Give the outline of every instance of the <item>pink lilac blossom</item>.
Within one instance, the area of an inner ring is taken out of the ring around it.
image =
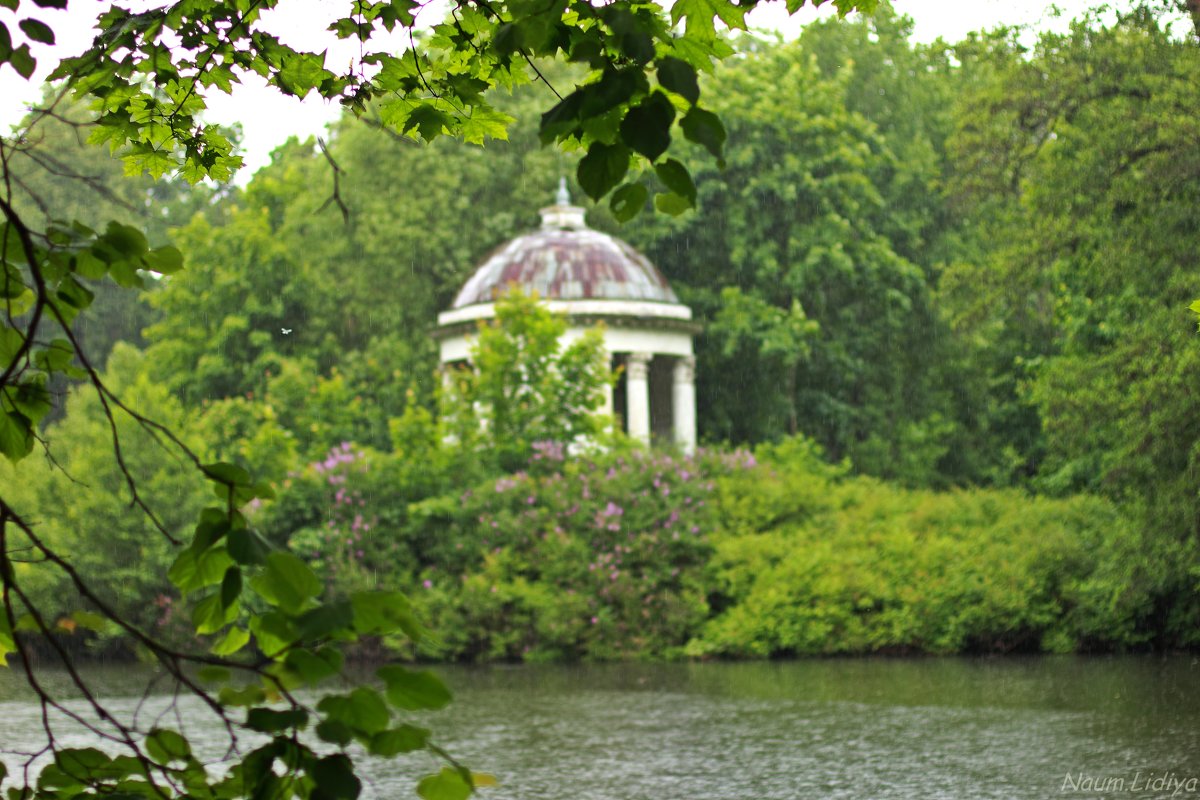
[[[532,449],[536,452],[532,459],[535,461],[542,460],[555,461],[562,462],[565,458],[565,449],[562,443],[546,440],[532,443]]]

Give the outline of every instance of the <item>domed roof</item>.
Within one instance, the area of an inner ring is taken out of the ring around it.
[[[623,241],[586,226],[583,208],[571,205],[564,183],[560,185],[556,204],[541,211],[543,222],[540,230],[520,236],[501,246],[486,258],[456,296],[451,309],[492,302],[514,284],[547,300],[633,300],[680,304],[663,275],[645,257]]]

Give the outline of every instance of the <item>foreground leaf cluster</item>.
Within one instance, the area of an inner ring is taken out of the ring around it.
[[[345,70],[331,67],[327,54],[294,48],[270,32],[263,15],[287,11],[287,2],[261,0],[220,3],[188,1],[136,11],[114,6],[98,19],[100,33],[86,53],[62,61],[50,79],[67,79],[77,92],[90,96],[100,120],[91,140],[121,152],[131,174],[165,175],[176,170],[192,183],[204,178],[226,179],[242,164],[224,131],[203,121],[207,93],[230,92],[249,74],[260,76],[284,93],[302,98],[313,92],[360,115],[375,107],[384,126],[427,142],[445,134],[476,144],[505,137],[514,118],[494,107],[487,91],[546,80],[537,64],[556,57],[588,69],[588,76],[568,92],[551,86],[559,101],[541,116],[540,140],[587,151],[578,168],[579,184],[595,199],[614,191],[611,206],[621,219],[634,216],[648,199],[648,183],[626,177],[635,161],[647,165],[667,189],[654,199],[658,209],[677,214],[695,205],[695,187],[680,161],[663,157],[676,135],[702,146],[720,163],[727,132],[717,116],[701,105],[698,75],[732,52],[716,27],[744,31],[746,14],[754,6],[721,0],[675,0],[666,15],[658,4],[631,0],[608,4],[562,0],[543,5],[493,0],[454,3],[446,19],[431,21],[425,3],[409,0],[345,3],[344,15],[328,27],[339,39],[357,41],[361,50]],[[28,76],[35,59],[27,45],[0,50],[0,59]],[[53,42],[52,30],[30,17],[20,24],[34,42]],[[874,10],[875,0],[836,3],[840,12]],[[787,4],[795,12],[803,1]]]

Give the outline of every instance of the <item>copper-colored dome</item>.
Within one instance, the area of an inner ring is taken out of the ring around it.
[[[679,300],[661,273],[641,254],[625,243],[609,235],[586,227],[583,220],[583,209],[563,203],[543,210],[543,226],[541,230],[518,237],[499,248],[486,258],[456,296],[451,309],[492,302],[513,284],[546,300],[639,300],[678,304]]]

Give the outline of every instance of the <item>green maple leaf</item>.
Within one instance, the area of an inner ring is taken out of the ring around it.
[[[164,150],[160,150],[144,144],[139,144],[134,146],[124,158],[124,173],[128,176],[136,176],[146,172],[150,173],[156,179],[161,177],[172,169],[175,165],[170,153]]]
[[[232,84],[240,82],[230,66],[226,64],[221,64],[213,67],[203,76],[202,81],[203,85],[208,86],[215,86],[225,93],[228,94],[232,92]]]
[[[677,24],[682,19],[686,18],[685,32],[688,37],[694,36],[707,40],[715,39],[716,34],[714,18],[720,18],[725,25],[732,29],[746,30],[745,16],[747,12],[746,8],[737,6],[725,0],[676,0],[671,9],[672,24]]]
[[[276,76],[276,84],[285,92],[303,98],[324,79],[333,75],[324,68],[325,52],[319,54],[311,53],[299,53],[289,54]]]
[[[452,126],[454,121],[446,114],[429,104],[419,104],[409,114],[401,132],[406,133],[415,128],[423,140],[430,141],[442,134],[444,130]]]
[[[508,140],[508,127],[516,118],[485,105],[477,105],[472,110],[471,114],[462,121],[461,136],[467,143],[476,144],[483,144],[486,139]]]

